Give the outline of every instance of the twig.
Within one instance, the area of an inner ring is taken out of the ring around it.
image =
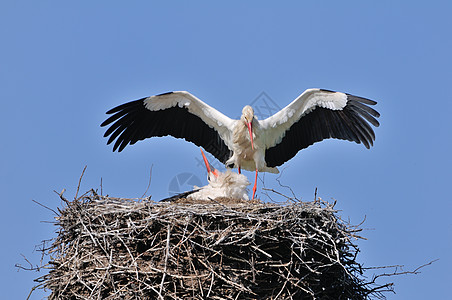
[[[276,180],[282,188],[283,187],[289,189],[292,194],[292,199],[294,199],[298,201],[300,201],[296,196],[294,192],[291,187],[287,186],[288,185],[283,185],[280,180],[284,172],[287,167],[286,167],[282,169],[280,174],[276,179]]]
[[[59,193],[58,192],[54,190],[54,192],[58,195],[59,195],[60,199],[66,203],[67,204],[68,204],[71,202],[67,200],[63,195],[66,190],[66,189],[63,188],[61,192]]]
[[[144,193],[141,197],[141,198],[145,198],[146,195],[149,189],[151,184],[152,175],[153,163],[150,168],[149,180],[148,185]]]
[[[33,202],[51,211],[57,216],[59,216],[59,214],[54,210],[42,204],[37,201],[32,199]]]
[[[164,271],[162,276],[162,280],[160,286],[159,294],[162,294],[164,283],[166,275],[168,262],[170,245],[170,236],[171,228],[170,224],[168,224],[167,229],[166,249],[164,268]]]
[[[23,267],[23,266],[19,264],[15,264],[15,266],[16,268],[25,270],[30,271],[38,271],[38,272],[40,271],[40,267],[38,266],[35,267],[22,253],[21,255],[23,258],[30,266],[29,268]]]
[[[397,269],[403,267],[402,265],[390,266],[385,267],[381,267],[365,268],[366,269],[372,269],[391,268],[395,268],[396,270],[392,273],[384,273],[376,275],[375,275],[373,279],[369,284],[371,284],[375,283],[378,278],[383,277],[391,276],[404,275],[412,274],[415,275],[420,273],[419,270],[425,267],[430,265],[439,260],[440,259],[436,259],[434,260],[429,262],[418,267],[412,271],[405,271],[397,272]]]
[[[74,199],[79,199],[77,198],[79,191],[80,187],[82,178],[83,178],[84,173],[87,167],[87,166],[86,164],[79,179],[77,188],[76,193]]]
[[[30,298],[32,294],[36,289],[40,288],[45,284],[43,283],[42,283],[38,285],[33,287],[32,288],[29,293],[26,299],[26,300],[30,299]]]
[[[317,202],[318,201],[317,196],[317,186],[315,189],[314,198],[314,202]]]
[[[263,188],[263,190],[271,191],[272,192],[279,195],[284,197],[289,200],[295,203],[297,202],[293,200],[294,198],[287,196],[273,189]]]

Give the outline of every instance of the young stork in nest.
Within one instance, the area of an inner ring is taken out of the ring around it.
[[[249,200],[247,187],[250,183],[245,175],[241,174],[235,173],[228,169],[224,172],[221,172],[216,169],[212,169],[204,153],[201,148],[201,151],[208,175],[208,185],[201,188],[196,187],[194,188],[199,190],[187,196],[188,199],[201,200],[214,199],[218,197],[232,198],[234,199]]]
[[[194,186],[194,190],[186,192],[159,201],[175,201],[182,198],[186,198],[192,200],[211,200],[220,197],[244,200],[249,200],[247,187],[250,183],[245,175],[241,174],[235,173],[228,169],[224,172],[221,172],[211,167],[202,149],[200,149],[207,169],[207,179],[209,184],[203,187]]]

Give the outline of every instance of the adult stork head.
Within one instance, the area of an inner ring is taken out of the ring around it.
[[[251,144],[252,149],[254,150],[253,133],[253,127],[254,111],[252,107],[248,105],[246,105],[242,110],[241,122],[242,121],[243,121],[247,127],[249,132]]]

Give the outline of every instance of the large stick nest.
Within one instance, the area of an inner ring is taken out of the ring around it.
[[[112,198],[98,195],[93,191],[73,201],[65,200],[66,204],[57,217],[58,234],[53,243],[46,251],[50,259],[50,272],[37,280],[51,292],[49,299],[365,299],[379,294],[364,281],[360,264],[355,261],[358,248],[352,243],[360,229],[339,220],[332,204],[318,202],[275,204],[227,199],[218,199],[202,202],[179,201],[174,203],[157,203],[143,199],[139,200]]]

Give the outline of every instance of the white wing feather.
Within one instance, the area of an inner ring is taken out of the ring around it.
[[[208,105],[190,93],[185,91],[175,91],[170,93],[153,96],[151,96],[144,100],[145,107],[152,111],[162,110],[177,106],[182,108],[183,107],[187,108],[189,112],[201,118],[209,127],[213,128],[217,131],[228,147],[231,147],[231,137],[232,127],[235,121],[226,116],[214,108]]]
[[[261,126],[266,132],[265,147],[269,148],[274,146],[281,142],[287,130],[302,117],[312,111],[317,107],[321,107],[333,110],[341,110],[347,105],[347,95],[340,92],[333,92],[317,89],[308,89],[299,96],[287,106],[275,114],[259,122]]]

